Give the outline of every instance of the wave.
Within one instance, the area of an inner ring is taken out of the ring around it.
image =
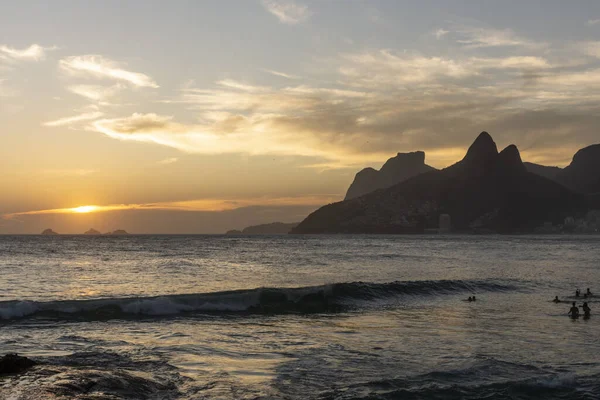
[[[354,282],[292,288],[262,288],[206,293],[127,298],[111,298],[87,300],[66,300],[45,302],[27,301],[8,301],[0,302],[0,319],[9,320],[36,317],[91,320],[135,317],[136,316],[164,316],[193,313],[221,314],[228,313],[259,313],[273,314],[294,313],[322,313],[347,311],[363,307],[370,302],[404,296],[430,296],[464,292],[507,291],[517,289],[511,285],[487,281],[439,280],[437,281],[400,281],[385,283]]]
[[[509,362],[491,358],[487,358],[474,361],[472,365],[452,370],[431,372],[411,377],[384,379],[353,384],[339,387],[333,391],[321,393],[319,400],[349,399],[412,399],[416,400],[445,399],[541,399],[584,399],[597,398],[600,394],[599,374],[579,375],[573,373],[556,371],[531,365]]]

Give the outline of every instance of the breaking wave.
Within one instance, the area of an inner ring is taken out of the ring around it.
[[[7,320],[37,317],[64,319],[99,320],[105,319],[178,315],[188,313],[222,314],[243,313],[281,314],[286,313],[318,313],[339,312],[359,309],[370,302],[405,296],[431,296],[465,292],[469,293],[508,291],[517,289],[512,285],[488,281],[441,280],[437,281],[401,281],[381,283],[355,282],[293,288],[262,288],[206,293],[169,295],[150,297],[95,299],[91,300],[68,300],[44,302],[28,301],[10,301],[0,302],[0,319]]]

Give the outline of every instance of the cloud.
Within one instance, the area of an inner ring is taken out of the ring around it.
[[[23,49],[17,49],[4,45],[0,45],[0,58],[3,56],[10,59],[14,60],[29,61],[38,61],[43,60],[46,56],[46,52],[51,50],[55,50],[57,47],[43,47],[37,44],[33,44],[28,47]]]
[[[460,154],[478,132],[489,130],[502,140],[532,147],[532,140],[542,126],[548,131],[549,142],[535,147],[527,154],[534,158],[558,143],[581,143],[582,134],[566,139],[562,133],[573,131],[561,125],[546,125],[540,118],[539,110],[546,110],[552,117],[559,108],[571,116],[569,124],[580,129],[594,130],[592,119],[586,118],[600,97],[594,89],[600,80],[600,73],[585,65],[566,67],[562,61],[532,54],[497,57],[456,56],[446,57],[381,49],[340,55],[329,68],[338,73],[333,83],[320,87],[297,85],[275,87],[259,86],[230,79],[216,82],[213,88],[186,87],[179,98],[168,101],[187,108],[198,116],[197,123],[182,123],[171,116],[149,113],[94,121],[90,128],[116,139],[158,144],[191,153],[208,154],[238,153],[247,154],[272,154],[313,157],[308,165],[317,168],[345,168],[387,158],[396,151],[426,150],[430,164],[444,167],[460,158]]]
[[[43,126],[52,127],[56,127],[70,125],[80,122],[92,120],[102,117],[104,113],[97,111],[93,112],[88,112],[80,114],[75,116],[63,118],[43,123]]]
[[[227,88],[239,90],[247,92],[259,92],[264,91],[269,88],[262,86],[255,86],[246,84],[230,79],[222,80],[217,82],[217,85],[222,86]]]
[[[588,41],[586,42],[578,43],[575,47],[586,55],[600,59],[600,41]]]
[[[457,42],[471,48],[500,47],[515,47],[536,48],[545,47],[544,43],[532,41],[518,36],[511,29],[496,29],[473,27],[460,27],[452,32],[458,37]]]
[[[158,164],[167,165],[175,163],[178,161],[178,158],[174,157],[170,158],[169,158],[158,161]]]
[[[191,212],[218,212],[227,211],[256,206],[269,207],[318,206],[340,200],[339,195],[307,195],[309,196],[287,197],[264,197],[229,199],[202,199],[178,201],[131,204],[87,205],[77,207],[53,209],[35,210],[3,214],[1,218],[10,220],[20,216],[33,215],[64,214],[78,214],[97,213],[115,211],[158,211],[156,210]]]
[[[348,84],[367,87],[397,85],[423,85],[438,84],[448,81],[458,81],[476,77],[492,70],[535,69],[543,69],[551,67],[548,61],[541,57],[531,56],[517,56],[490,58],[473,57],[459,58],[452,58],[397,52],[386,50],[375,51],[344,55],[346,62],[339,68],[339,72],[349,80]]]
[[[438,40],[440,39],[449,33],[449,31],[440,28],[434,32],[434,34]]]
[[[102,101],[106,99],[115,95],[119,91],[123,88],[121,85],[118,84],[108,87],[97,85],[72,85],[66,88],[70,92],[86,98],[93,101]]]
[[[300,23],[308,19],[311,15],[311,13],[307,6],[296,3],[290,0],[262,0],[263,7],[269,12],[278,18],[281,23],[292,25]]]
[[[159,87],[154,80],[147,75],[141,73],[129,71],[121,68],[113,61],[98,55],[84,55],[82,56],[73,56],[60,60],[59,64],[62,70],[72,75],[86,75],[101,79],[109,79],[128,83],[136,87],[144,87],[157,88]]]
[[[589,26],[592,26],[600,24],[600,19],[590,19],[592,20],[588,20],[586,24]]]
[[[261,70],[270,74],[288,79],[292,80],[296,80],[301,78],[298,76],[285,73],[273,70],[267,69],[263,69]]]

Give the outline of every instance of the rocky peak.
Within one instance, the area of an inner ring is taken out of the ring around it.
[[[572,161],[571,166],[580,166],[584,168],[589,167],[600,166],[600,143],[595,145],[589,146],[579,150],[574,156]]]
[[[387,160],[379,171],[372,168],[366,168],[357,173],[353,182],[349,188],[345,198],[346,200],[358,197],[382,188],[387,188],[419,174],[433,170],[433,168],[425,164],[425,153],[421,151],[406,153],[397,153],[397,155]]]
[[[469,148],[466,155],[463,160],[469,162],[479,162],[488,160],[493,159],[498,155],[498,152],[496,144],[488,133],[484,131],[480,134]]]
[[[527,172],[526,168],[522,161],[518,148],[513,144],[512,144],[502,150],[498,156],[498,164],[502,171],[513,172]]]

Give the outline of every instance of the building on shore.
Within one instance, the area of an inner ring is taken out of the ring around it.
[[[451,231],[451,218],[449,214],[441,214],[439,217],[439,227],[438,232],[441,233],[450,233]]]

